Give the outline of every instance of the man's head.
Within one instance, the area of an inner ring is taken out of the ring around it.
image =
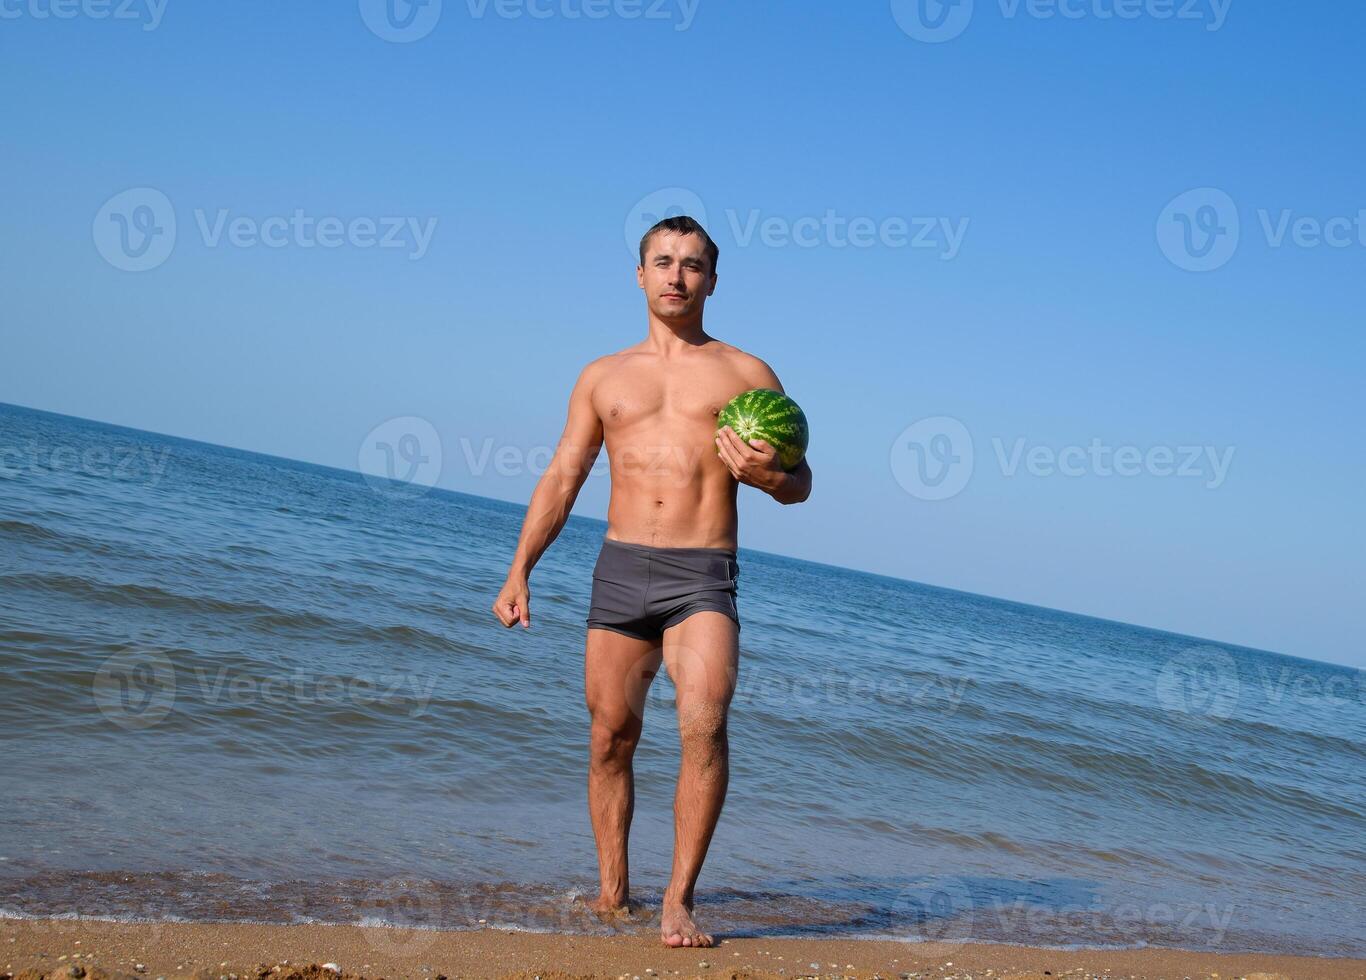
[[[716,283],[716,265],[720,250],[701,225],[690,216],[664,218],[645,233],[640,245],[639,285],[646,292],[649,309],[658,317],[665,320],[691,319],[701,314],[706,298],[713,293]]]

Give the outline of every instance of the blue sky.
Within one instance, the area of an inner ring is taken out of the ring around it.
[[[347,468],[386,419],[419,417],[436,433],[440,486],[524,503],[561,428],[569,387],[583,362],[641,338],[645,316],[626,239],[647,212],[700,206],[722,251],[709,331],[767,359],[811,417],[816,492],[806,505],[784,509],[756,492],[743,494],[742,545],[1302,656],[1366,667],[1360,640],[1362,344],[1362,7],[1344,4],[1102,0],[768,4],[712,0],[446,0],[413,10],[403,2],[194,4],[175,0],[2,0],[0,75],[9,83],[0,168],[6,206],[0,245],[0,400]],[[603,517],[608,484],[590,478],[575,512]]]

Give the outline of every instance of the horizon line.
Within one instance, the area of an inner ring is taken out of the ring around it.
[[[746,547],[742,550],[792,561],[797,561],[971,597],[1136,629],[1206,644],[1362,672],[1366,668],[1232,643],[1137,623],[1132,623],[1087,613],[1041,605],[1020,600],[974,592],[883,573]],[[364,479],[367,475],[361,471],[290,457],[280,456],[258,450],[222,444],[34,407],[0,401],[0,407],[8,407],[204,446],[216,449],[225,449],[289,463],[304,465]],[[429,490],[508,505],[525,510],[529,504],[433,485]],[[568,518],[607,524],[606,519],[571,513]]]

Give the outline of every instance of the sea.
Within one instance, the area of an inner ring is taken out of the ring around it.
[[[518,538],[523,506],[0,403],[0,917],[358,924],[399,949],[433,930],[494,928],[581,933],[648,930],[668,878],[679,749],[672,684],[662,671],[646,697],[630,857],[639,921],[606,924],[583,909],[598,880],[586,800],[588,720],[583,691],[584,619],[603,522],[574,516],[532,574],[532,629],[504,629],[489,611]],[[720,935],[881,938],[916,943],[1014,943],[1063,948],[1148,946],[1366,956],[1366,683],[1358,670],[740,548],[741,667],[730,717],[730,789],[697,891],[698,922]]]

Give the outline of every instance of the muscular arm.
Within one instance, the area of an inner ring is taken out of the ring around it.
[[[767,492],[781,504],[791,504],[803,502],[809,498],[812,484],[812,471],[804,458],[801,463],[791,471],[782,473],[776,486]]]
[[[531,571],[564,526],[579,492],[603,444],[603,429],[591,399],[596,372],[595,364],[590,364],[580,375],[570,396],[566,425],[549,466],[538,482],[531,498],[505,584],[494,604],[494,612],[506,627],[521,621],[524,627],[530,626],[528,579]]]
[[[761,453],[753,447],[748,446],[733,434],[729,439],[728,461],[734,461],[733,471],[737,465],[743,468],[747,482],[768,494],[782,504],[800,503],[809,498],[812,487],[812,471],[805,458],[791,471],[783,471],[774,460],[769,466],[758,465]],[[769,388],[786,393],[776,374],[766,363],[757,358],[749,357],[747,380],[753,388]],[[772,448],[767,446],[767,453],[772,454]],[[752,465],[742,466],[747,461]]]

